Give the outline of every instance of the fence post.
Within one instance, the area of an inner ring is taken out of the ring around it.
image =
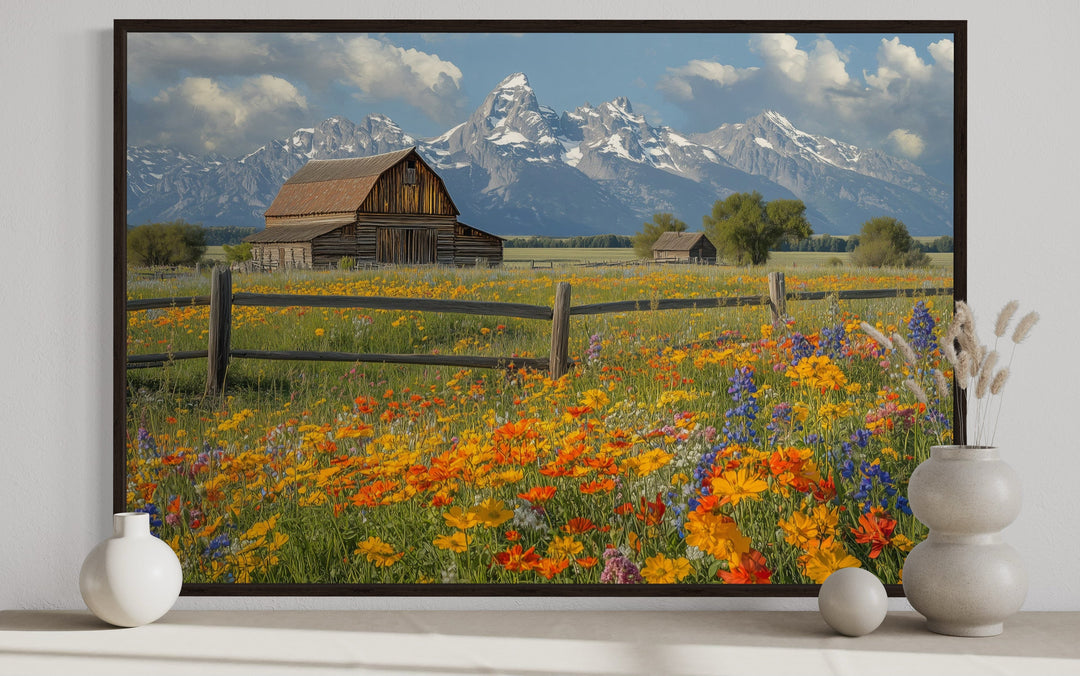
[[[768,283],[772,324],[775,326],[784,321],[786,314],[786,292],[784,274],[783,272],[770,272],[768,275]]]
[[[552,379],[557,379],[566,373],[568,364],[568,344],[569,340],[571,287],[568,282],[559,282],[556,287],[553,312],[549,370]]]
[[[209,333],[208,342],[208,366],[206,386],[206,395],[218,395],[223,391],[230,350],[232,293],[231,272],[227,267],[214,266],[211,280]]]

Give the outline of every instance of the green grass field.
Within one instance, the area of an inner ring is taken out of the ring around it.
[[[577,264],[587,264],[624,262],[637,260],[633,250],[629,248],[504,248],[504,263],[511,266],[528,266],[531,260],[544,267],[551,261],[556,265]],[[779,267],[808,267],[829,266],[839,260],[844,266],[850,263],[850,253],[800,252],[773,252],[770,256],[770,264]],[[930,253],[929,255],[933,267],[938,268],[952,266],[952,254]]]
[[[920,378],[931,389],[930,368],[941,365],[937,351],[926,347],[909,368],[860,331],[859,320],[910,335],[916,299],[789,303],[789,322],[773,327],[763,306],[579,315],[571,323],[572,372],[554,381],[546,373],[340,362],[231,360],[223,397],[205,397],[206,360],[180,360],[127,372],[127,504],[152,513],[155,531],[179,553],[186,582],[469,583],[819,583],[837,567],[862,566],[889,583],[898,582],[905,552],[926,534],[900,499],[910,470],[950,431],[929,413],[952,411],[947,390],[924,411],[899,383],[902,377]],[[618,300],[763,294],[767,269],[659,265],[621,268],[491,269],[405,266],[365,271],[298,271],[234,275],[234,291],[479,300],[551,305],[555,282],[570,281],[575,305]],[[547,321],[433,312],[242,306],[233,309],[233,349],[542,357],[551,347]],[[131,312],[127,324],[129,354],[206,349],[208,308],[173,307]],[[951,285],[949,269],[898,270],[816,269],[805,265],[787,273],[788,289],[809,291]],[[209,281],[204,274],[129,281],[129,299],[206,295]],[[947,299],[930,298],[920,327],[942,326],[952,315]]]

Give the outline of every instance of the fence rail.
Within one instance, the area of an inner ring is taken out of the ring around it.
[[[463,368],[506,368],[514,366],[548,370],[553,378],[561,377],[573,363],[568,353],[571,316],[585,316],[627,312],[759,306],[768,306],[774,324],[785,320],[787,301],[812,301],[835,297],[839,300],[860,300],[924,296],[953,295],[952,287],[907,288],[801,292],[787,292],[783,272],[772,272],[768,278],[768,294],[725,297],[631,300],[571,306],[571,285],[565,281],[557,283],[552,307],[515,303],[379,297],[233,293],[229,268],[215,268],[211,281],[211,295],[129,300],[126,307],[128,312],[177,307],[211,306],[208,349],[158,354],[128,355],[128,368],[157,367],[176,360],[205,358],[208,362],[206,393],[215,395],[223,391],[229,359],[355,362],[453,366]],[[338,352],[234,349],[231,345],[231,312],[233,306],[358,308],[366,309],[453,313],[552,321],[550,355],[546,358],[492,357],[461,355],[354,353]]]

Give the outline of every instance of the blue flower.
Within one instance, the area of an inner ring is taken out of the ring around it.
[[[800,333],[796,332],[791,337],[792,344],[791,348],[792,358],[792,365],[798,364],[801,359],[815,355],[815,349],[813,345],[805,336]]]
[[[865,448],[868,444],[869,441],[872,436],[872,432],[866,428],[858,430],[850,436],[851,441],[861,448]]]
[[[907,515],[912,515],[912,511],[910,508],[908,500],[905,496],[899,496],[896,500],[896,508],[901,512]]]
[[[819,356],[823,355],[835,358],[843,354],[846,343],[847,336],[843,326],[838,324],[834,328],[824,327],[820,331],[819,343],[815,354]]]
[[[220,558],[224,555],[225,551],[231,544],[227,534],[222,533],[213,538],[204,550],[203,555],[204,558]]]
[[[745,367],[737,369],[729,380],[731,384],[728,391],[736,405],[725,412],[725,423],[723,429],[723,433],[729,443],[755,443],[757,439],[757,433],[752,424],[760,410],[755,396],[757,388],[753,381],[753,370]]]
[[[149,515],[150,526],[152,529],[159,528],[164,524],[160,516],[160,512],[156,505],[152,503],[146,503],[145,505],[133,511],[150,514]]]
[[[923,353],[931,352],[938,347],[934,331],[936,323],[926,306],[925,301],[920,300],[914,307],[912,316],[908,323],[908,343],[916,350]]]

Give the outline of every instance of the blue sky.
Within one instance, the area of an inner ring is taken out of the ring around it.
[[[911,34],[486,34],[442,33],[386,34],[135,34],[129,34],[129,143],[170,145],[192,152],[216,151],[231,156],[243,155],[269,140],[338,114],[357,122],[370,113],[386,114],[413,136],[434,137],[467,117],[505,76],[518,71],[527,75],[540,103],[561,113],[588,102],[595,105],[622,95],[654,125],[667,125],[685,133],[708,131],[726,122],[740,122],[766,109],[777,109],[801,129],[864,146],[876,147],[918,163],[934,174],[948,174],[952,155],[952,43],[949,35]]]

